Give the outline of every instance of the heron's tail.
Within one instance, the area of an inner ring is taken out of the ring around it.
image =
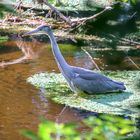
[[[126,88],[123,82],[121,82],[113,81],[113,83],[114,87],[118,90],[126,90]]]

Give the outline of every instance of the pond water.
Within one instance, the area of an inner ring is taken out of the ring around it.
[[[83,118],[89,115],[96,115],[96,113],[91,113],[70,108],[53,102],[49,99],[44,98],[40,90],[37,89],[25,81],[27,78],[33,74],[46,71],[51,72],[59,72],[56,63],[52,54],[50,44],[43,43],[37,42],[35,39],[31,42],[27,42],[20,40],[15,41],[10,41],[0,44],[0,99],[0,140],[22,140],[27,139],[19,134],[19,130],[23,128],[28,128],[35,131],[39,122],[38,117],[43,116],[48,119],[58,122],[66,122],[79,121]],[[79,66],[90,69],[95,69],[95,62],[101,70],[138,70],[140,66],[140,58],[137,54],[140,50],[132,50],[130,54],[130,52],[125,52],[121,50],[117,51],[105,50],[95,50],[88,47],[84,47],[74,46],[69,44],[65,45],[59,44],[61,50],[68,63],[77,66]]]

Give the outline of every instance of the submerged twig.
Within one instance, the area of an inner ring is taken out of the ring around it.
[[[64,106],[60,113],[59,113],[57,118],[56,119],[56,123],[59,123],[59,117],[61,117],[61,116],[64,112],[66,110],[67,106]]]
[[[100,71],[100,69],[96,63],[93,59],[91,55],[90,55],[88,51],[86,51],[83,47],[82,49],[88,56],[91,60],[96,69]]]
[[[127,55],[126,56],[131,63],[139,70],[140,70],[140,68],[128,55],[126,51],[123,52]]]
[[[139,70],[140,70],[140,68],[128,55],[127,57],[134,66]]]

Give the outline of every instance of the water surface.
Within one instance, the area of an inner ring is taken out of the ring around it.
[[[52,54],[50,44],[42,43],[33,40],[33,42],[26,42],[18,40],[16,41],[10,41],[0,44],[0,98],[0,140],[22,140],[26,139],[19,134],[19,130],[23,128],[28,128],[35,131],[39,122],[38,119],[41,115],[48,119],[58,122],[65,122],[80,121],[84,117],[88,115],[94,115],[88,112],[81,113],[81,111],[60,105],[53,102],[49,99],[44,98],[40,90],[37,89],[25,81],[27,78],[33,74],[46,71],[51,72],[59,72],[56,63]],[[96,63],[101,70],[137,70],[140,66],[140,57],[133,53],[126,53],[123,51],[114,51],[96,50],[88,51],[85,46],[84,48],[88,53],[88,54],[79,46],[68,45],[64,45],[60,44],[61,50],[68,63],[77,66],[79,66],[90,69],[94,69],[95,67],[94,63]]]

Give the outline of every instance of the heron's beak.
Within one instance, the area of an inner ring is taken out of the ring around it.
[[[31,31],[23,34],[22,37],[30,35],[34,35],[35,33],[39,32],[39,29],[35,29]]]

